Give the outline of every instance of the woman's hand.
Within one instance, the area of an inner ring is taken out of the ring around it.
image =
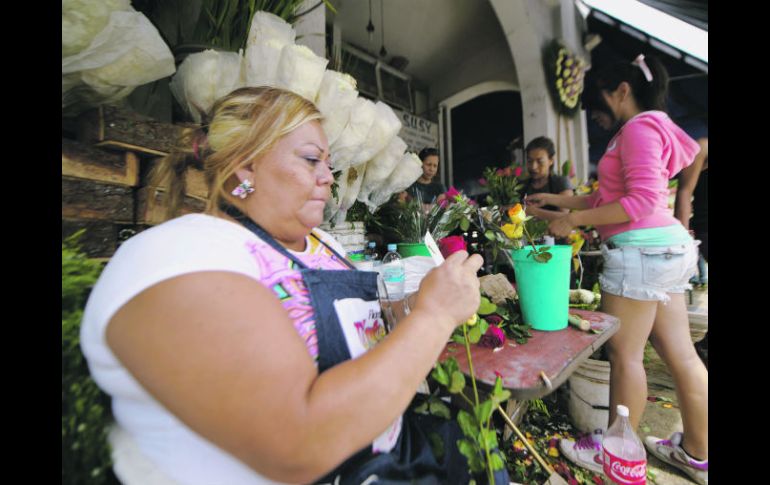
[[[478,308],[480,303],[479,282],[477,276],[477,272],[483,264],[483,258],[477,253],[469,257],[467,251],[461,250],[452,254],[439,266],[428,273],[421,283],[413,311],[424,311],[428,314],[437,316],[439,321],[446,322],[451,325],[450,331],[473,315]]]
[[[575,226],[570,214],[566,215],[553,220],[549,224],[549,230],[554,236],[559,237],[567,237],[571,233]]]
[[[538,193],[526,196],[525,199],[527,206],[530,206],[538,208],[542,207],[546,205],[553,205],[552,201],[554,194],[546,193]]]

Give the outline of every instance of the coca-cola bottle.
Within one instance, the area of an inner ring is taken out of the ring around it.
[[[602,441],[603,469],[605,477],[605,484],[641,485],[646,484],[646,467],[647,461],[644,447],[632,428],[628,420],[629,410],[625,405],[617,405],[617,417],[608,430]]]

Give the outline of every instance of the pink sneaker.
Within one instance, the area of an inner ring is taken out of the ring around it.
[[[575,464],[596,473],[603,474],[602,450],[603,430],[597,429],[591,434],[587,434],[576,441],[565,439],[561,439],[559,443],[559,447],[563,455]]]
[[[650,452],[659,459],[673,466],[687,474],[693,480],[700,485],[708,485],[708,459],[700,462],[690,457],[681,446],[683,436],[681,432],[674,432],[669,439],[664,440],[653,436],[649,436],[644,439],[645,445]]]

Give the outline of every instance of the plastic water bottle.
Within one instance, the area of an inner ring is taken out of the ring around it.
[[[606,433],[602,443],[603,467],[605,478],[605,484],[641,485],[646,483],[646,467],[647,461],[644,447],[632,428],[628,420],[629,410],[625,405],[617,405],[617,417]]]
[[[376,241],[370,241],[364,253],[364,257],[365,261],[379,262],[379,255],[376,249]]]
[[[404,298],[405,286],[405,267],[401,257],[397,250],[397,244],[388,244],[387,248],[388,252],[383,257],[380,270],[382,274],[390,300],[400,300]]]

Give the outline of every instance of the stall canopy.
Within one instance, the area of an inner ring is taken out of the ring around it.
[[[598,20],[617,30],[690,65],[703,72],[708,72],[708,30],[707,1],[684,0],[581,0],[583,10],[588,9],[590,17]]]

